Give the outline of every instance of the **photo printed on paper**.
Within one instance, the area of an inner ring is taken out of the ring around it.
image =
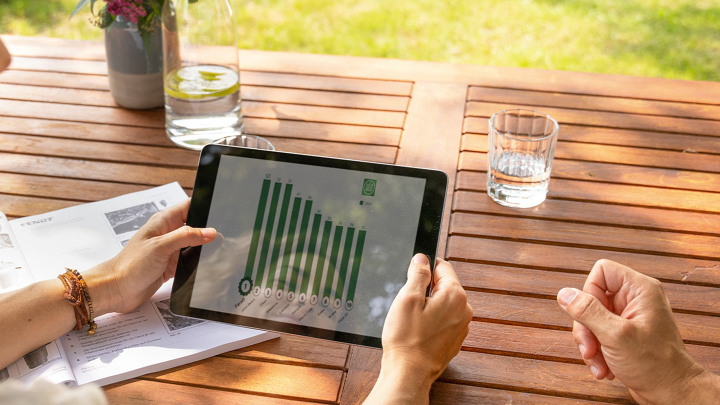
[[[116,211],[105,213],[105,215],[111,226],[115,234],[118,235],[136,231],[142,227],[150,218],[155,213],[161,210],[152,202],[135,206],[121,209]]]
[[[180,316],[173,314],[170,310],[170,298],[165,299],[153,302],[153,304],[160,315],[166,328],[169,333],[177,332],[187,328],[195,326],[207,322],[199,319]]]

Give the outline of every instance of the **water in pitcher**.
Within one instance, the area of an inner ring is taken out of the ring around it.
[[[545,200],[548,188],[551,169],[543,157],[531,154],[506,151],[497,156],[494,162],[490,162],[488,177],[488,194],[497,202],[502,205],[524,208],[531,207],[539,204]]]
[[[238,73],[231,68],[217,65],[197,65],[182,67],[170,73],[166,79],[165,90],[166,126],[170,139],[177,144],[196,149],[201,149],[203,145],[210,143],[222,137],[241,133],[242,125],[242,116],[240,112],[240,90]]]

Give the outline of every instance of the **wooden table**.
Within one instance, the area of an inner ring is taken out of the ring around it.
[[[720,372],[720,84],[565,72],[241,50],[243,110],[247,132],[267,137],[281,150],[444,169],[451,184],[440,252],[454,264],[476,314],[463,349],[432,389],[431,402],[453,404],[573,404],[632,403],[627,390],[619,382],[595,381],[582,363],[571,335],[571,322],[554,301],[556,292],[564,286],[581,287],[593,263],[601,257],[619,261],[662,281],[689,352],[706,367]],[[14,58],[11,69],[0,76],[0,210],[12,217],[31,215],[177,181],[190,193],[198,154],[171,146],[165,135],[162,111],[129,111],[116,107],[109,92],[102,43],[3,36]],[[111,404],[188,403],[203,404],[360,403],[373,384],[378,371],[379,351],[302,338],[287,337],[106,388]],[[498,206],[485,195],[487,118],[496,111],[517,106],[538,109],[558,119],[561,129],[548,200],[536,208],[521,210]]]

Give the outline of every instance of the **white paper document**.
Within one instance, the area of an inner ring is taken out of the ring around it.
[[[276,334],[241,327],[173,315],[168,308],[172,283],[171,279],[147,302],[131,312],[123,314],[109,314],[96,318],[98,329],[94,336],[90,336],[84,331],[72,331],[52,342],[29,353],[0,372],[0,383],[9,380],[31,381],[43,378],[55,383],[82,384],[91,382],[104,385],[185,364],[274,338]],[[66,267],[83,271],[115,256],[124,246],[133,234],[155,213],[187,199],[187,195],[177,183],[167,185],[103,201],[76,206],[44,214],[9,221],[0,212],[0,294],[25,286],[34,282],[56,278]]]

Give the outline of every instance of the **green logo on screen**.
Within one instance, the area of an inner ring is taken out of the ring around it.
[[[362,191],[362,195],[369,196],[374,196],[376,188],[376,180],[370,179],[365,179],[364,182]]]

